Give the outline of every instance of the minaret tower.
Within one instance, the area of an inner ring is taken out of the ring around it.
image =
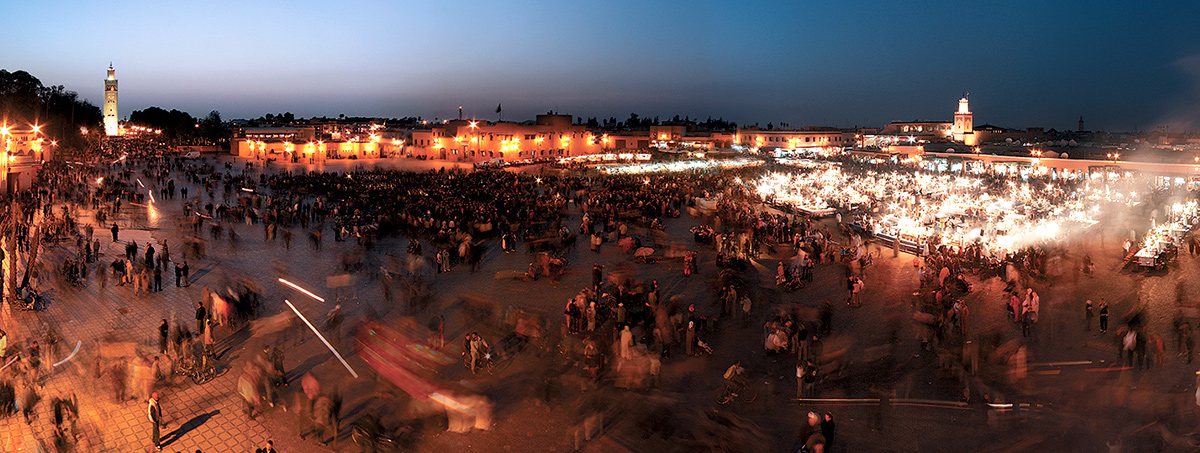
[[[975,138],[973,132],[973,115],[969,110],[967,94],[965,94],[959,101],[958,109],[954,115],[954,122],[952,128],[952,138],[954,141],[961,142],[970,146],[975,145]]]
[[[103,111],[104,117],[104,126],[106,135],[111,136],[119,135],[119,130],[117,110],[118,92],[118,87],[117,80],[115,76],[115,70],[110,63],[107,76],[105,80],[105,99]]]

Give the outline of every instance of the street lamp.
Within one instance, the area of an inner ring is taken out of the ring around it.
[[[477,145],[477,152],[481,152],[481,140],[478,133],[478,121],[473,120],[469,122],[469,126],[472,130],[472,132],[475,136],[475,141]]]

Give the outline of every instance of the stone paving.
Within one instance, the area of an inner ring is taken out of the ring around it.
[[[97,264],[92,263],[89,278],[80,289],[55,281],[52,271],[33,282],[51,302],[45,311],[33,312],[3,308],[0,324],[9,335],[10,351],[38,339],[43,345],[47,330],[54,329],[62,343],[52,363],[67,355],[81,341],[80,352],[58,367],[46,366],[34,419],[28,425],[20,415],[0,420],[0,451],[35,451],[52,446],[54,435],[52,398],[76,396],[79,408],[80,451],[152,451],[145,392],[130,387],[127,400],[116,402],[107,375],[96,376],[98,350],[136,344],[137,356],[152,361],[158,349],[158,325],[164,317],[174,325],[178,320],[194,330],[194,306],[205,286],[217,292],[232,282],[246,280],[256,284],[262,295],[268,326],[294,317],[281,301],[287,297],[318,326],[332,304],[340,302],[349,318],[372,302],[356,297],[364,291],[377,291],[377,283],[355,274],[351,288],[327,288],[325,276],[343,273],[338,257],[358,249],[354,242],[338,243],[327,237],[319,250],[314,250],[298,228],[291,249],[264,241],[261,225],[223,224],[237,231],[237,244],[229,242],[226,233],[215,239],[208,235],[207,227],[198,235],[206,239],[204,258],[190,261],[191,286],[175,288],[173,265],[183,259],[182,237],[193,234],[182,210],[182,199],[158,201],[154,210],[125,204],[115,221],[120,227],[119,242],[112,242],[107,224],[94,227],[102,247],[101,266],[124,254],[127,241],[136,241],[140,260],[148,242],[154,241],[158,254],[163,253],[161,242],[168,243],[173,261],[163,275],[163,292],[137,295],[130,286],[117,286],[114,277],[102,289],[94,275]],[[263,328],[260,321],[235,331],[223,326],[215,330],[220,367],[228,370],[212,381],[197,385],[178,375],[155,384],[167,426],[161,430],[165,451],[252,451],[270,438],[281,451],[320,451],[329,449],[297,438],[310,422],[279,407],[252,421],[245,416],[235,389],[243,365],[263,344],[284,340],[289,381],[296,382],[303,373],[310,371],[341,393],[373,395],[372,380],[338,382],[349,374],[307,330]],[[40,262],[49,270],[76,251],[74,244],[43,246]],[[282,276],[328,297],[329,304],[318,302],[274,282]],[[330,339],[360,373],[371,370],[353,357],[349,335]],[[338,162],[311,168],[342,171],[360,165]],[[90,211],[79,212],[79,224],[94,223]],[[393,249],[402,250],[401,238],[380,241]],[[366,405],[361,399],[346,402],[350,413]],[[176,177],[178,187],[189,187],[194,198],[200,190]],[[287,406],[292,394],[283,394],[276,398]],[[439,167],[437,162],[420,162],[430,169]],[[20,399],[25,389],[17,384],[17,394]],[[345,423],[339,437],[346,438]]]
[[[287,298],[310,318],[320,319],[333,303],[341,301],[348,315],[379,308],[378,282],[369,270],[358,274],[354,286],[339,291],[326,287],[325,276],[341,273],[338,257],[357,248],[353,242],[337,243],[327,237],[320,252],[312,249],[298,228],[292,249],[263,242],[261,226],[237,225],[238,243],[209,239],[207,258],[193,262],[191,287],[179,288],[164,274],[164,292],[138,297],[127,287],[98,288],[94,280],[78,291],[42,283],[53,304],[42,313],[3,311],[0,320],[14,347],[28,337],[43,335],[43,322],[59,331],[63,345],[52,362],[62,359],[78,340],[82,351],[46,377],[35,421],[30,426],[19,416],[0,420],[0,451],[33,451],[53,438],[51,397],[74,393],[79,398],[85,451],[149,451],[149,431],[144,396],[115,404],[105,378],[95,378],[94,360],[101,344],[132,342],[148,358],[157,348],[157,325],[164,316],[191,324],[193,307],[204,285],[219,291],[225,283],[245,276],[260,286],[267,315],[246,329],[217,331],[222,364],[231,371],[199,387],[189,382],[158,386],[167,422],[165,451],[249,451],[271,438],[282,451],[321,451],[325,448],[299,438],[307,423],[301,415],[277,407],[253,421],[244,416],[234,388],[243,363],[264,343],[288,338],[286,367],[292,380],[310,371],[346,396],[345,420],[393,403],[390,384],[378,384],[364,363],[353,356],[349,335],[330,339],[364,378],[354,380],[309,332],[297,336],[264,328],[274,320],[292,317],[280,301]],[[862,309],[845,308],[841,266],[818,266],[817,284],[788,295],[775,290],[772,278],[776,259],[788,250],[764,258],[744,274],[753,287],[756,318],[744,327],[730,327],[710,340],[717,352],[709,358],[676,357],[664,363],[661,390],[650,393],[625,392],[616,397],[627,401],[668,396],[690,410],[710,410],[722,369],[734,360],[747,360],[752,375],[767,386],[758,404],[720,409],[756,422],[774,446],[788,445],[805,410],[835,410],[844,436],[841,451],[948,451],[946,445],[994,448],[996,438],[1023,440],[1009,445],[1084,445],[1077,450],[1090,451],[1104,439],[1076,433],[1061,434],[1058,419],[994,430],[974,414],[902,408],[883,430],[873,430],[866,407],[789,404],[795,389],[792,359],[762,353],[760,325],[773,307],[789,302],[812,308],[826,298],[836,301],[835,334],[827,339],[827,349],[848,349],[847,378],[821,386],[822,397],[869,397],[873,385],[894,389],[898,397],[952,400],[961,388],[962,377],[940,371],[936,358],[921,354],[910,316],[916,274],[909,255],[892,258],[889,249],[875,250],[882,253],[869,270],[866,304]],[[1154,332],[1167,332],[1176,303],[1190,308],[1200,260],[1183,255],[1167,272],[1133,273],[1115,268],[1115,251],[1092,240],[1078,248],[1092,250],[1099,269],[1095,278],[1066,276],[1035,284],[1043,296],[1043,321],[1028,344],[1031,362],[1091,361],[1084,369],[1044,367],[1008,397],[1058,403],[1056,419],[1087,418],[1094,432],[1128,432],[1146,421],[1131,415],[1149,402],[1159,407],[1191,390],[1193,366],[1169,353],[1165,366],[1153,372],[1104,371],[1115,357],[1113,334],[1083,333],[1081,299],[1108,296],[1114,320],[1137,306],[1145,309]],[[561,323],[561,303],[590,282],[589,264],[595,260],[642,279],[657,278],[665,294],[696,303],[699,311],[714,311],[711,282],[714,271],[711,250],[701,249],[700,275],[683,279],[678,262],[666,260],[656,265],[638,264],[612,246],[595,255],[583,247],[569,254],[573,265],[562,281],[524,282],[492,275],[525,268],[530,256],[489,251],[476,275],[460,266],[430,283],[440,297],[431,310],[447,315],[447,354],[457,357],[456,344],[465,332],[486,327],[463,316],[458,295],[476,295],[547,314],[553,326]],[[469,376],[459,365],[440,370],[446,380],[481,391],[496,400],[501,415],[489,432],[431,434],[415,446],[420,451],[567,451],[573,448],[571,424],[577,415],[571,405],[536,403],[537,363],[520,363],[496,377]],[[180,200],[161,202],[156,216],[136,207],[123,208],[121,241],[168,241],[173,259],[181,257]],[[972,338],[1020,339],[1020,332],[1004,319],[1001,281],[971,279],[978,289],[966,300],[972,311]],[[586,451],[672,449],[667,445],[616,430],[585,446]],[[684,218],[666,222],[669,236],[692,248],[687,229],[698,220]],[[330,299],[323,304],[273,282],[282,275]],[[402,255],[407,238],[381,239],[371,261],[388,254]],[[106,229],[96,228],[107,258],[124,254],[123,243],[112,244]],[[866,358],[866,352],[886,346],[891,353],[886,366]],[[45,248],[46,262],[56,262],[69,251],[60,246]],[[561,384],[564,402],[580,395],[566,375]],[[335,448],[352,451],[344,426]],[[570,225],[578,225],[578,211],[572,207]]]
[[[61,367],[53,369],[38,392],[44,399],[37,405],[38,419],[30,426],[19,417],[7,418],[0,423],[0,442],[8,452],[13,445],[30,446],[38,439],[50,439],[54,426],[50,397],[75,394],[79,400],[80,424],[96,451],[141,451],[149,448],[150,428],[146,413],[146,397],[131,388],[131,399],[113,405],[112,392],[96,377],[95,365],[98,343],[134,343],[147,357],[157,351],[157,327],[165,312],[168,318],[190,321],[193,308],[202,287],[212,278],[205,278],[213,264],[193,270],[193,276],[200,275],[189,288],[175,288],[173,280],[164,282],[164,292],[137,296],[129,286],[117,287],[110,277],[108,287],[101,289],[94,277],[84,288],[77,290],[57,287],[43,291],[51,303],[44,312],[9,312],[4,323],[8,332],[24,330],[13,326],[53,326],[62,339],[59,355],[65,357],[77,342],[82,342],[81,351]],[[243,447],[260,443],[270,436],[261,423],[246,420],[241,413],[240,402],[233,393],[238,372],[228,372],[201,386],[185,380],[179,384],[158,387],[167,427],[162,430],[166,451],[238,451]],[[126,229],[120,233],[122,242],[132,239],[143,245],[155,235],[151,231]],[[106,232],[101,244],[108,242],[101,259],[123,255],[123,243],[113,244]],[[51,247],[46,255],[65,252]],[[35,332],[42,333],[42,327],[31,327]]]

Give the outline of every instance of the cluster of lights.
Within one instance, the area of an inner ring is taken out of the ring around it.
[[[1142,241],[1141,248],[1137,254],[1138,257],[1156,258],[1169,245],[1177,246],[1181,244],[1184,237],[1195,223],[1200,219],[1200,207],[1195,200],[1185,203],[1175,203],[1168,213],[1168,221],[1161,224],[1155,223],[1154,227],[1146,234]]]
[[[153,134],[161,134],[161,129],[157,129],[135,125],[132,125],[127,128],[130,130],[138,133]],[[82,128],[82,132],[86,134],[86,128]]]
[[[558,159],[558,164],[587,163],[610,162],[617,161],[632,161],[645,162],[651,159],[652,155],[648,153],[604,153],[602,154],[590,154],[566,157]]]
[[[920,241],[933,237],[940,238],[945,244],[962,245],[978,242],[991,252],[1009,251],[1087,229],[1097,224],[1094,218],[1103,203],[1109,202],[1112,191],[1106,184],[1088,184],[1076,190],[1061,184],[1034,185],[1020,179],[1010,179],[1001,184],[985,184],[982,179],[906,172],[866,172],[862,174],[849,174],[833,164],[809,161],[796,161],[804,171],[768,174],[743,186],[767,202],[813,213],[830,212],[834,208],[846,208],[874,204],[882,208],[861,222],[876,235]]]
[[[30,144],[30,152],[40,158],[43,144],[45,139],[40,136],[42,134],[41,125],[35,123],[30,125],[28,131],[16,131],[5,122],[0,127],[0,158],[0,165],[8,166],[12,164],[14,158],[11,154],[14,140],[22,143],[26,143]],[[57,146],[57,141],[51,141],[50,146]]]
[[[719,159],[714,159],[635,163],[631,164],[617,164],[601,165],[596,168],[603,173],[610,174],[637,174],[660,173],[672,173],[703,170],[721,170],[754,167],[764,165],[762,160],[751,158]]]

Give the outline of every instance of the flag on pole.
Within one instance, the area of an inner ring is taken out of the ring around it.
[[[500,104],[499,103],[496,109],[496,113],[501,113],[502,109]]]

